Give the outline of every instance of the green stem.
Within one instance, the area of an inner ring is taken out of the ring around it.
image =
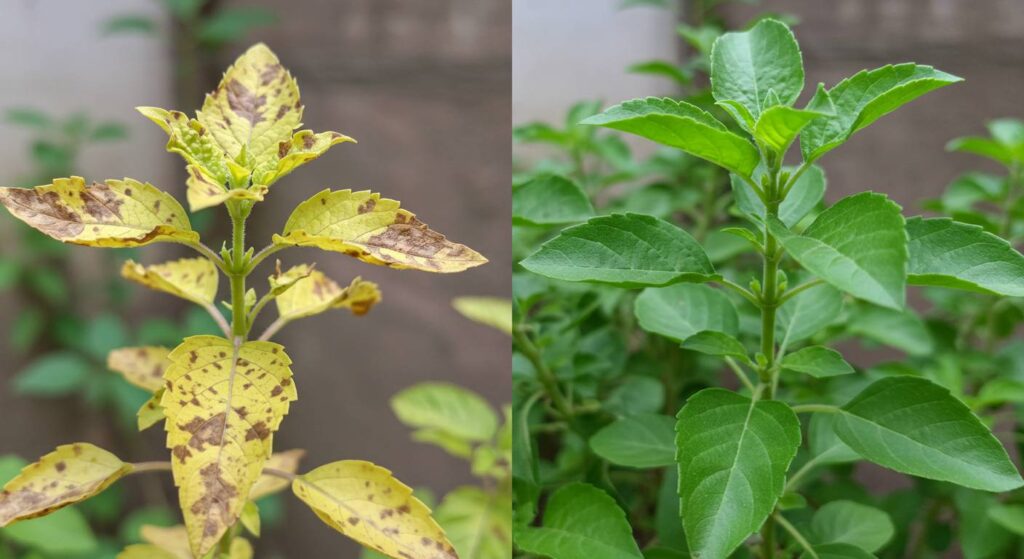
[[[541,357],[539,350],[524,332],[519,328],[514,328],[513,333],[513,338],[520,351],[526,356],[533,366],[544,389],[558,413],[568,422],[573,415],[571,407],[568,401],[562,393],[558,386],[557,379]]]
[[[239,206],[234,206],[235,210],[230,212],[232,223],[232,250],[231,255],[232,259],[229,276],[231,288],[232,320],[232,332],[235,337],[244,340],[248,332],[248,324],[245,309],[245,293],[246,265],[244,261],[245,245],[245,215]]]
[[[837,413],[841,410],[837,406],[822,404],[807,404],[792,406],[793,413]]]
[[[773,516],[780,526],[787,531],[790,535],[807,553],[812,559],[818,559],[818,556],[813,547],[793,525],[780,514],[776,513]]]

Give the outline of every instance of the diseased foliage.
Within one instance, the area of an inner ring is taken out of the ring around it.
[[[147,543],[131,546],[119,557],[185,557],[250,558],[253,546],[239,535],[242,528],[258,536],[260,520],[254,500],[289,487],[330,525],[364,545],[397,559],[455,558],[454,548],[422,502],[382,467],[351,459],[297,474],[301,450],[273,454],[273,437],[297,394],[289,357],[282,346],[267,340],[288,322],[343,307],[359,317],[382,299],[376,284],[355,278],[345,289],[307,263],[274,273],[262,298],[246,286],[246,279],[268,256],[291,246],[311,246],[347,253],[373,265],[455,273],[487,262],[480,254],[435,232],[395,202],[367,192],[325,191],[300,204],[275,242],[257,253],[245,244],[245,222],[256,204],[264,200],[275,182],[337,144],[354,140],[335,132],[297,131],[303,110],[296,81],[264,44],[253,46],[229,68],[217,89],[208,95],[196,118],[158,108],[139,109],[169,135],[167,149],[184,157],[188,168],[187,195],[192,211],[223,204],[231,219],[234,231],[219,255],[202,243],[176,199],[149,184],[129,179],[87,184],[82,177],[59,178],[32,189],[0,188],[0,202],[16,217],[50,237],[69,243],[103,247],[135,247],[157,242],[182,243],[201,255],[153,265],[125,262],[123,277],[194,303],[209,312],[223,332],[186,338],[175,348],[146,346],[117,349],[108,355],[109,367],[152,395],[137,413],[140,430],[164,421],[170,462],[129,464],[85,442],[62,446],[11,480],[0,495],[0,526],[46,513],[96,494],[127,473],[171,469],[178,491],[185,526],[168,529],[151,528],[142,535]],[[263,307],[274,301],[280,316],[255,340],[249,335]],[[221,272],[228,279],[230,320],[215,305]]]
[[[805,92],[800,48],[786,23],[764,17],[740,33],[684,26],[681,33],[698,52],[692,67],[709,69],[710,91],[693,91],[691,67],[642,66],[674,78],[694,94],[683,100],[641,97],[606,108],[584,103],[572,108],[564,131],[533,123],[517,129],[516,139],[563,147],[571,163],[545,162],[513,179],[514,245],[519,264],[514,275],[514,545],[519,557],[623,557],[724,559],[730,557],[920,557],[943,554],[957,529],[966,558],[1017,556],[1009,535],[1024,526],[1017,502],[1024,480],[992,427],[1007,418],[978,413],[1023,400],[1018,343],[998,349],[994,342],[1012,334],[1023,315],[1018,301],[1024,258],[1012,244],[1021,238],[1019,175],[1024,158],[1024,126],[1003,120],[991,125],[992,138],[958,139],[949,148],[983,155],[1008,166],[1009,180],[967,177],[931,207],[954,217],[904,217],[902,208],[881,193],[861,192],[825,206],[823,157],[883,116],[918,97],[962,80],[928,66],[902,63],[859,73],[835,85]],[[869,493],[851,468],[863,460],[911,476],[913,487],[882,498]],[[683,163],[669,168],[666,155],[635,163],[625,148],[587,126],[629,133],[674,149]],[[867,368],[851,364],[831,345],[850,339],[897,348],[908,358]],[[924,320],[908,306],[908,285],[927,286],[937,319]],[[986,342],[985,350],[967,352],[975,338]]]

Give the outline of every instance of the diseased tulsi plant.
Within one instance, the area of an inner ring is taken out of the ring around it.
[[[857,73],[829,90],[820,84],[804,108],[793,107],[804,87],[803,57],[787,25],[767,18],[745,32],[725,34],[716,40],[711,55],[711,85],[715,101],[735,120],[732,128],[689,102],[652,98],[627,101],[581,122],[641,136],[717,164],[731,173],[736,208],[753,226],[727,230],[747,242],[760,259],[760,275],[742,286],[742,268],[716,269],[703,246],[683,229],[655,216],[613,212],[567,228],[520,263],[527,271],[556,280],[644,290],[636,299],[634,313],[640,328],[682,344],[684,349],[722,358],[736,376],[741,389],[705,388],[689,395],[676,418],[650,413],[626,413],[605,427],[593,416],[593,388],[580,382],[588,366],[645,368],[650,364],[621,361],[590,363],[591,356],[614,358],[612,353],[582,343],[575,361],[547,363],[538,341],[559,351],[557,333],[586,325],[587,318],[535,332],[528,315],[541,287],[517,286],[516,346],[527,363],[518,369],[541,390],[515,409],[515,545],[520,551],[556,559],[689,556],[712,559],[750,552],[760,557],[870,557],[892,537],[894,527],[884,511],[836,499],[810,516],[800,483],[821,466],[867,460],[899,472],[988,492],[1007,492],[1024,484],[1005,450],[983,422],[949,390],[915,372],[880,370],[860,376],[835,349],[809,341],[844,315],[844,293],[858,300],[847,333],[880,336],[907,316],[906,285],[923,285],[1016,296],[1024,285],[1024,258],[1003,239],[975,227],[945,218],[903,218],[900,207],[881,194],[866,192],[850,196],[813,216],[825,191],[824,172],[814,163],[871,123],[916,97],[961,80],[928,66],[907,63]],[[650,532],[650,525],[632,526],[620,506],[636,496],[617,492],[609,463],[642,470],[674,464],[678,472],[666,473],[658,501],[654,546],[641,553],[633,531]],[[593,210],[579,191],[553,181],[546,187],[576,205],[561,214],[553,208],[523,213],[566,224]],[[538,436],[567,429],[555,469],[541,470],[537,465]],[[798,139],[803,160],[795,167],[785,165],[787,153]],[[545,501],[541,497],[545,482],[562,486]],[[585,444],[602,460],[591,460]],[[533,518],[544,503],[542,520]]]
[[[256,253],[246,245],[245,223],[256,203],[263,200],[273,183],[336,144],[354,140],[335,132],[298,131],[303,110],[296,81],[265,45],[255,45],[235,62],[193,120],[181,112],[152,108],[138,109],[169,133],[168,150],[183,155],[188,165],[187,197],[192,211],[224,204],[232,221],[232,236],[218,254],[201,243],[180,203],[148,183],[127,179],[88,184],[80,177],[60,178],[32,189],[0,188],[0,202],[14,215],[47,235],[65,242],[98,247],[135,247],[157,242],[184,244],[202,255],[151,266],[127,262],[122,275],[146,286],[184,298],[208,310],[223,330],[223,336],[190,336],[174,349],[155,347],[128,348],[112,352],[109,364],[139,386],[154,393],[139,413],[139,427],[144,428],[164,420],[171,461],[132,464],[88,443],[65,445],[23,470],[0,494],[0,526],[53,511],[96,494],[126,474],[170,469],[178,488],[185,529],[147,540],[157,543],[127,549],[121,557],[149,557],[189,553],[196,557],[250,557],[252,548],[239,535],[238,521],[254,532],[252,498],[289,487],[329,525],[365,546],[395,558],[455,558],[454,550],[426,507],[384,468],[359,460],[341,460],[296,476],[297,453],[272,454],[272,438],[297,394],[285,348],[267,340],[289,321],[342,307],[360,315],[381,299],[376,284],[356,278],[344,289],[308,264],[277,271],[269,278],[269,290],[261,297],[246,287],[247,277],[270,255],[292,246],[310,246],[344,253],[371,264],[436,272],[458,272],[487,262],[480,254],[432,230],[396,202],[367,191],[324,190],[298,206],[272,244]],[[273,300],[280,315],[256,340],[249,337],[261,310]],[[215,306],[219,272],[230,282],[230,323]]]

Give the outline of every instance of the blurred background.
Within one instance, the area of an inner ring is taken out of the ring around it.
[[[133,177],[184,197],[182,159],[165,151],[166,134],[133,110],[142,104],[193,112],[230,62],[255,41],[266,41],[300,82],[308,128],[341,131],[360,142],[342,145],[282,181],[250,219],[249,239],[257,248],[269,242],[296,204],[324,188],[372,189],[399,200],[432,227],[486,255],[491,264],[457,275],[436,275],[369,266],[337,254],[301,249],[280,254],[285,266],[316,259],[319,269],[342,284],[358,274],[381,285],[384,301],[361,319],[339,311],[290,325],[277,337],[292,357],[300,397],[275,438],[275,449],[306,448],[305,469],[338,459],[361,458],[386,466],[405,482],[441,494],[471,479],[468,463],[412,440],[387,404],[398,390],[424,380],[447,380],[481,393],[497,408],[508,400],[510,349],[505,334],[469,321],[450,307],[452,298],[462,295],[507,295],[510,289],[509,197],[506,188],[510,170],[510,6],[505,0],[447,0],[411,3],[394,0],[267,0],[247,2],[208,0],[114,0],[103,2],[62,2],[55,0],[0,0],[0,173],[0,185],[30,186],[75,173],[93,179]],[[120,262],[129,257],[151,264],[182,254],[175,247],[114,251],[65,246],[46,240],[4,213],[0,217],[0,356],[0,471],[9,478],[19,458],[34,459],[62,443],[87,440],[136,462],[166,457],[162,428],[136,433],[134,412],[148,396],[104,368],[106,351],[124,345],[175,344],[182,336],[211,331],[210,320],[171,297],[130,286],[118,277]],[[137,476],[57,519],[61,537],[33,528],[0,531],[0,557],[112,557],[122,545],[136,540],[141,523],[178,523],[173,488],[161,476]],[[269,528],[257,545],[257,558],[355,556],[359,551],[293,499],[281,498],[260,505]],[[216,207],[192,218],[211,247],[226,235],[224,212]],[[252,276],[261,292],[272,264]]]

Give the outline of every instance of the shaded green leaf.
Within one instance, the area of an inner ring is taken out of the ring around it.
[[[680,342],[702,331],[713,331],[736,334],[739,327],[738,314],[731,300],[720,291],[706,285],[678,284],[670,287],[645,289],[636,299],[634,306],[634,313],[641,328],[651,333],[658,334]]]
[[[406,389],[395,395],[391,400],[391,408],[401,421],[407,425],[421,429],[436,429],[459,438],[480,442],[489,440],[496,433],[498,418],[488,402],[475,393],[452,384],[436,382],[425,382]]]
[[[897,348],[911,355],[927,355],[934,350],[934,342],[925,322],[912,311],[900,311],[869,305],[861,305],[851,316],[847,325],[847,330],[850,334],[857,335],[888,346]]]
[[[823,378],[853,373],[854,369],[845,361],[839,352],[823,346],[810,346],[784,356],[780,364],[783,369],[803,373],[819,378]]]
[[[929,285],[1017,297],[1024,296],[1024,257],[1006,241],[986,231],[979,226],[956,222],[948,218],[927,218],[916,217],[907,220],[906,228],[909,239],[908,283],[919,285]]]
[[[711,355],[736,358],[744,361],[749,361],[746,348],[734,337],[719,331],[701,331],[689,337],[682,343],[682,348]]]
[[[824,172],[820,167],[815,165],[808,168],[794,183],[789,193],[779,206],[778,217],[787,227],[793,227],[822,201],[826,187],[826,180]],[[765,205],[746,181],[735,175],[731,175],[732,188],[736,198],[736,202],[740,211],[757,222],[763,223],[767,217]],[[783,170],[792,174],[796,169],[792,167],[787,167]]]
[[[776,323],[777,336],[787,344],[803,340],[813,335],[833,322],[840,313],[843,306],[843,298],[841,293],[830,285],[821,284],[809,288],[797,294],[788,300],[779,308]]]
[[[597,455],[614,464],[636,468],[655,468],[669,465],[675,463],[674,419],[668,416],[651,414],[639,414],[622,418],[599,430],[589,441],[590,447]]]
[[[555,175],[548,175],[533,179],[514,189],[512,196],[512,211],[513,225],[551,225],[575,223],[587,220],[594,216],[594,209],[588,197],[576,183],[566,178]]]
[[[61,352],[46,355],[34,361],[18,374],[13,380],[13,387],[16,393],[31,396],[56,397],[69,395],[82,389],[92,369],[91,364],[80,356],[70,352]]]
[[[827,503],[814,513],[811,524],[812,541],[822,544],[843,543],[854,545],[870,553],[877,551],[892,539],[896,529],[887,513],[879,509],[851,501],[839,500]]]

